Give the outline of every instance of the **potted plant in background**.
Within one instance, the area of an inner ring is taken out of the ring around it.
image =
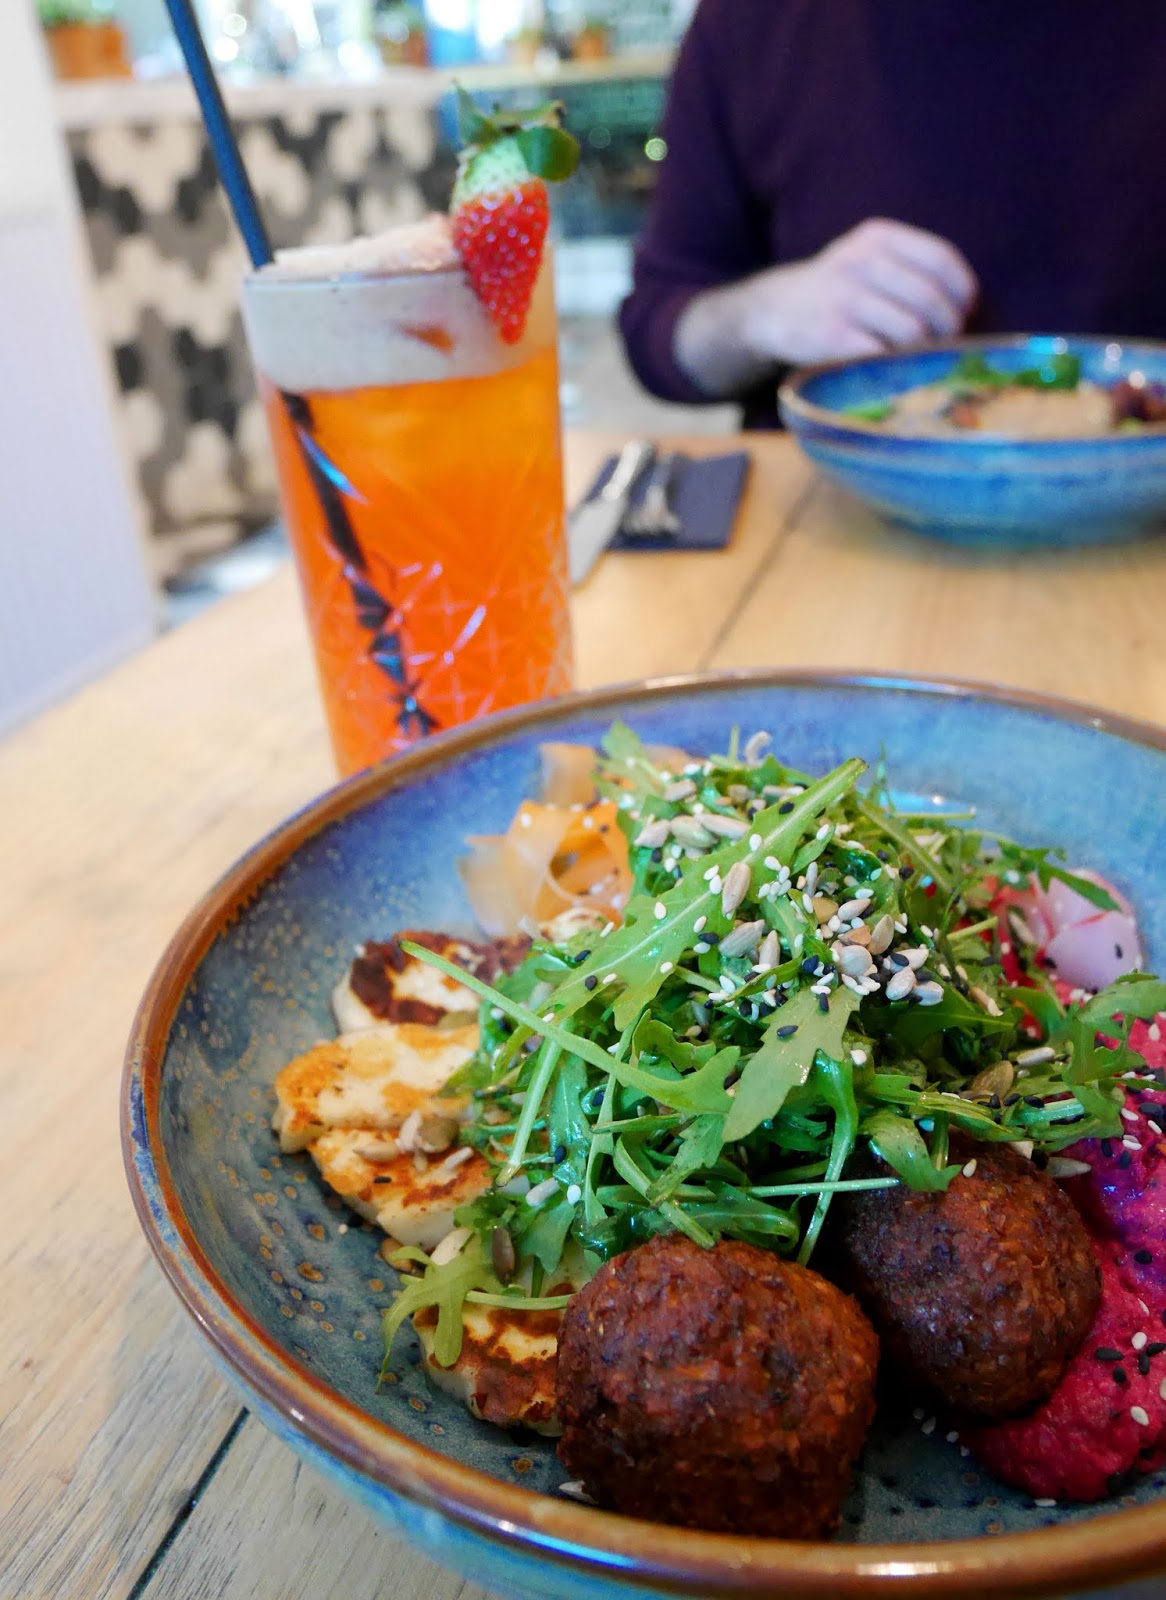
[[[61,79],[124,77],[133,76],[124,32],[113,16],[111,5],[100,0],[37,0],[39,17],[44,29],[55,75]]]
[[[380,7],[376,15],[375,30],[383,61],[388,65],[426,66],[429,60],[428,39],[425,15],[421,6],[408,0],[393,0],[388,4]]]
[[[611,55],[612,32],[610,24],[605,16],[597,14],[590,14],[585,17],[572,42],[572,55],[574,59],[591,61],[604,59]]]

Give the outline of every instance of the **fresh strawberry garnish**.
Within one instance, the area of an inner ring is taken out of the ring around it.
[[[482,113],[467,94],[459,89],[459,122],[463,146],[451,204],[452,239],[474,289],[505,343],[521,339],[540,268],[550,214],[546,181],[558,181],[570,175],[578,162],[578,143],[559,126],[560,107],[552,103],[527,113]]]

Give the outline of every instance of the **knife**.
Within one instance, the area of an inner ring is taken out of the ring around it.
[[[620,527],[631,492],[640,476],[655,456],[655,447],[647,441],[634,440],[623,447],[611,476],[600,492],[571,512],[568,524],[569,575],[572,586],[583,582]]]

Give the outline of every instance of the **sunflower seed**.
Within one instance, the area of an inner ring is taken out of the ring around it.
[[[885,952],[893,941],[895,929],[893,919],[888,915],[884,914],[876,922],[871,931],[869,947],[872,953],[877,955]]]
[[[724,838],[735,839],[743,837],[748,830],[750,824],[744,819],[710,812],[702,815],[700,824],[711,833]]]
[[[921,1005],[926,1006],[938,1004],[944,998],[944,990],[938,982],[929,981],[917,985],[914,992],[914,997]]]
[[[685,815],[680,815],[671,820],[670,829],[673,836],[685,847],[698,850],[705,849],[714,843],[714,836],[695,818]]]
[[[868,953],[860,945],[848,945],[834,944],[832,950],[835,960],[842,972],[854,978],[862,978],[873,968]]]
[[[746,861],[738,861],[732,865],[725,877],[722,889],[721,903],[723,914],[733,917],[749,890],[751,882],[751,869]]]
[[[775,968],[780,963],[780,942],[778,932],[770,931],[763,940],[758,954],[758,965],[764,970]]]
[[[459,1255],[467,1242],[473,1237],[473,1229],[466,1226],[460,1226],[452,1229],[443,1237],[431,1253],[430,1258],[433,1265],[438,1266],[446,1265]]]
[[[1011,1091],[1015,1078],[1015,1070],[1010,1062],[1002,1060],[978,1072],[968,1085],[966,1093],[970,1096],[990,1096],[995,1093],[1002,1099]]]
[[[658,848],[664,845],[670,836],[671,828],[669,820],[665,818],[654,819],[646,824],[634,840],[635,847]]]
[[[697,792],[696,785],[691,778],[684,778],[667,786],[663,792],[663,799],[668,802],[675,803],[694,796]]]
[[[437,1154],[449,1149],[457,1135],[458,1126],[455,1120],[449,1117],[440,1115],[428,1115],[423,1117],[413,1140],[414,1148],[429,1154]]]
[[[1089,1163],[1062,1156],[1051,1156],[1046,1169],[1049,1176],[1055,1178],[1064,1178],[1089,1175],[1092,1169]]]
[[[916,988],[915,974],[909,966],[896,971],[886,984],[885,991],[887,999],[892,1001],[906,998]]]
[[[837,915],[844,921],[849,921],[864,914],[869,907],[868,899],[853,898],[837,907]]]
[[[745,955],[755,949],[759,942],[765,929],[764,921],[758,920],[740,924],[720,940],[721,955],[728,957]]]

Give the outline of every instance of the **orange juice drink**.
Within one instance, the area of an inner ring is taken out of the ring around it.
[[[456,723],[570,688],[572,674],[564,531],[555,316],[549,255],[544,259],[521,339],[502,340],[464,274],[441,217],[378,239],[286,252],[244,284],[244,316],[274,444],[283,507],[297,566],[337,763],[345,775]]]

